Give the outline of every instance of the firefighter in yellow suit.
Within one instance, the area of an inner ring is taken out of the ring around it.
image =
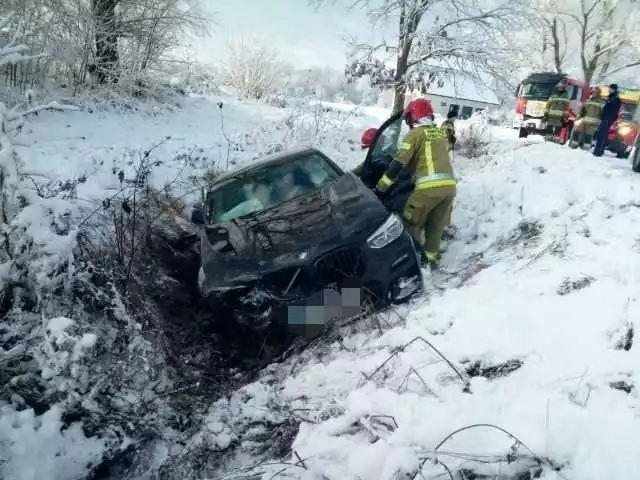
[[[554,93],[549,99],[545,107],[544,116],[548,127],[551,127],[551,134],[546,136],[545,139],[558,143],[565,144],[568,136],[568,118],[570,115],[570,103],[571,101],[566,82],[563,80],[557,85]]]
[[[414,184],[414,189],[407,201],[403,210],[403,216],[406,227],[418,244],[423,246],[427,260],[431,265],[435,265],[440,258],[440,245],[444,230],[448,223],[449,213],[455,199],[457,188],[449,151],[449,143],[446,131],[434,124],[434,112],[431,103],[423,98],[417,98],[407,105],[404,112],[404,117],[411,129],[400,145],[397,155],[376,185],[376,190],[385,193],[398,177],[404,167],[410,170]],[[423,241],[422,236],[423,228],[425,232]]]
[[[590,91],[590,99],[582,106],[574,126],[569,145],[572,148],[583,148],[587,147],[590,148],[592,144],[600,123],[600,119],[604,106],[604,102],[601,98],[600,88],[596,87],[592,87]]]

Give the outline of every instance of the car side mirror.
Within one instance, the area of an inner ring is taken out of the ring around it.
[[[193,223],[202,225],[205,223],[203,211],[199,209],[193,209],[191,215],[191,220]]]

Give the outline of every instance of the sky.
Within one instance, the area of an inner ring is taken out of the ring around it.
[[[342,70],[345,64],[348,47],[344,39],[348,35],[355,35],[359,38],[370,40],[380,39],[384,36],[393,39],[393,26],[377,26],[374,30],[361,10],[347,11],[349,0],[336,0],[334,6],[329,3],[317,11],[307,5],[306,0],[202,0],[209,14],[213,16],[216,22],[214,30],[208,39],[200,40],[194,44],[199,59],[213,63],[224,62],[226,55],[226,45],[229,39],[246,36],[264,39],[277,49],[283,58],[298,68],[309,68],[315,66],[330,66]]]

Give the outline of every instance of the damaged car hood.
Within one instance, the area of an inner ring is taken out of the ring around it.
[[[203,241],[203,268],[207,277],[220,285],[240,284],[259,279],[264,273],[288,265],[304,264],[321,253],[348,243],[363,242],[388,218],[389,214],[375,194],[350,173],[306,195],[293,199],[251,216],[205,227],[207,241]]]

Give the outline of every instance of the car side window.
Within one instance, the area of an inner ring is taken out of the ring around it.
[[[214,219],[214,202],[212,192],[207,192],[204,208],[204,212],[205,218],[206,223],[213,223]]]
[[[578,97],[581,89],[578,87],[574,85],[572,86],[570,86],[570,100],[576,100]]]
[[[372,148],[371,156],[376,157],[384,155],[395,157],[399,148],[400,143],[408,133],[410,129],[409,128],[404,121],[402,116],[395,121],[391,123],[381,132]]]

